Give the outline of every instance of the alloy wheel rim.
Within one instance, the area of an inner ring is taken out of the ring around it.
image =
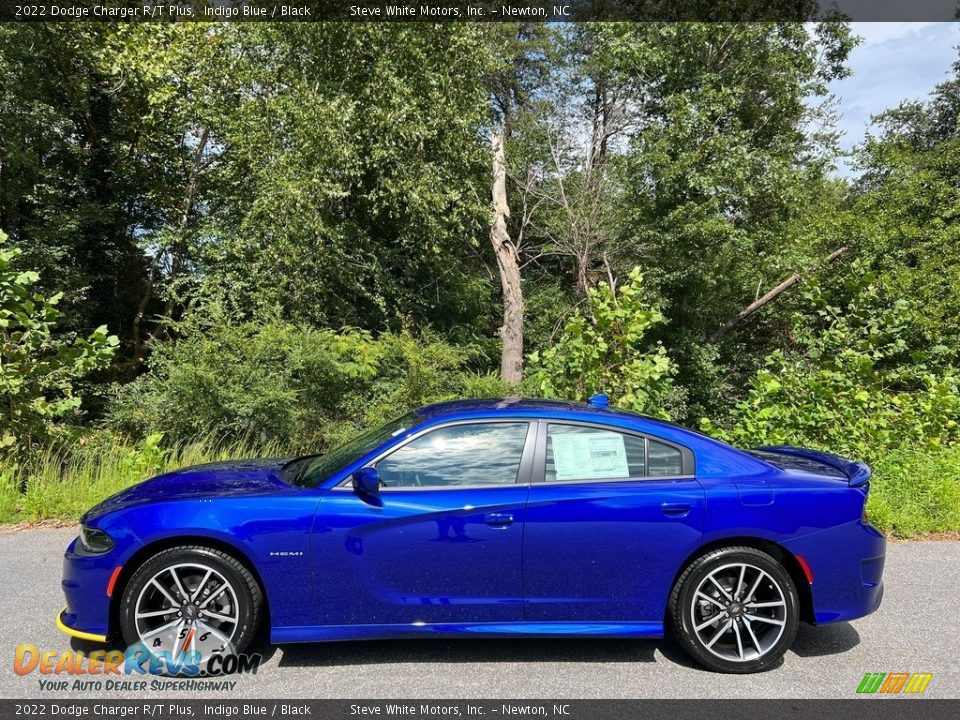
[[[135,606],[136,631],[141,643],[154,655],[174,664],[199,657],[200,667],[205,667],[211,657],[232,651],[231,643],[239,628],[239,607],[235,590],[222,573],[202,563],[180,563],[165,568],[154,574],[141,590]]]
[[[750,662],[761,658],[777,645],[785,630],[787,619],[787,605],[784,590],[771,575],[757,566],[747,563],[730,563],[715,569],[706,575],[696,588],[689,609],[693,630],[701,646],[713,655],[730,662]]]

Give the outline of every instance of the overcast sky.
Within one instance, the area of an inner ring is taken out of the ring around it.
[[[957,54],[957,46],[960,42],[960,23],[855,23],[852,30],[864,40],[852,51],[849,60],[853,75],[845,79],[831,83],[831,89],[838,98],[839,128],[843,133],[841,144],[847,150],[862,140],[871,116],[897,105],[905,99],[925,99],[936,85],[947,78]],[[849,169],[841,168],[841,173],[848,174]]]

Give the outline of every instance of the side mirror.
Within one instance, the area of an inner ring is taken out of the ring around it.
[[[356,492],[368,495],[379,495],[380,481],[378,472],[375,467],[364,467],[356,471],[352,476],[352,483]]]

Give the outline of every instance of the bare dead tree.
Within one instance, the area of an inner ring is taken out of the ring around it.
[[[493,215],[490,232],[490,238],[497,261],[503,296],[503,322],[500,332],[502,342],[501,379],[510,384],[517,384],[522,380],[523,368],[523,337],[524,303],[522,292],[519,256],[517,247],[511,240],[507,227],[507,220],[510,215],[506,187],[506,166],[503,134],[494,133],[491,139],[493,163],[493,178],[491,188]]]
[[[593,281],[596,272],[604,272],[612,282],[613,276],[609,253],[615,230],[612,199],[619,189],[608,165],[612,142],[626,126],[624,107],[615,94],[608,93],[599,87],[589,107],[589,116],[585,118],[571,112],[568,98],[561,99],[559,113],[556,107],[547,108],[538,120],[544,132],[545,161],[519,177],[510,177],[530,214],[523,217],[522,227],[532,226],[546,242],[527,259],[528,263],[550,256],[570,257],[573,261],[576,275],[575,288],[582,295]]]

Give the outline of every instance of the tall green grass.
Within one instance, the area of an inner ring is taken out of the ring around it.
[[[932,533],[960,533],[960,446],[938,448],[906,449],[887,454],[875,463],[868,508],[871,522],[881,529],[906,538]]]
[[[124,488],[158,474],[193,465],[222,460],[289,455],[289,450],[276,443],[256,444],[245,439],[224,441],[208,435],[164,449],[161,444],[162,436],[154,435],[135,445],[112,437],[106,442],[78,443],[68,448],[49,448],[20,463],[7,461],[0,465],[0,523],[29,522],[48,520],[75,520],[90,507]]]

